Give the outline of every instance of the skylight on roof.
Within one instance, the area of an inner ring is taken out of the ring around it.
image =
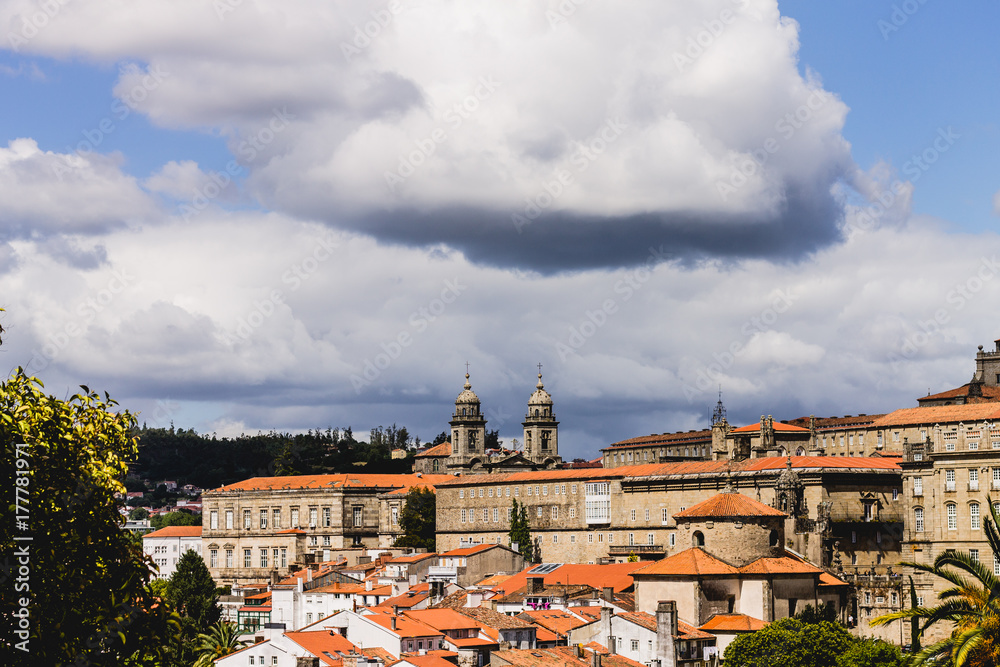
[[[529,572],[529,574],[547,574],[552,572],[562,565],[562,563],[543,563],[532,568]]]

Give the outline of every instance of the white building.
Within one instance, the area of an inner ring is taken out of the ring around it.
[[[183,553],[190,550],[201,555],[201,542],[202,526],[169,526],[143,535],[143,552],[151,557],[159,569],[156,577],[161,579],[168,578],[176,571],[177,562]]]

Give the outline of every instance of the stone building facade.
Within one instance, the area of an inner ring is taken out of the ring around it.
[[[283,577],[294,565],[312,561],[326,561],[337,550],[353,547],[375,548],[386,545],[379,533],[385,522],[381,519],[384,510],[382,495],[393,491],[452,479],[451,475],[390,475],[335,474],[323,475],[253,478],[203,493],[202,552],[213,578],[221,584],[244,583],[267,580],[276,574]]]
[[[790,469],[787,459],[771,457],[738,461],[696,461],[621,467],[608,469],[556,470],[460,477],[437,485],[438,549],[455,548],[470,541],[506,544],[513,499],[527,506],[530,528],[546,561],[592,563],[625,560],[632,554],[644,559],[658,559],[692,546],[684,532],[679,530],[673,515],[731,486],[736,490],[769,505],[789,504],[788,494],[782,502],[777,485],[783,474],[794,473],[792,512],[786,520],[786,546],[803,554],[814,563],[832,566],[837,553],[852,568],[883,567],[900,561],[904,504],[901,493],[901,470],[894,460],[872,458],[792,457]]]

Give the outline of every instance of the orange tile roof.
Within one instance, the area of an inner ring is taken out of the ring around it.
[[[486,578],[475,584],[474,585],[481,588],[493,588],[511,578],[511,575],[505,575],[497,574]]]
[[[467,556],[482,552],[497,547],[502,546],[494,543],[493,543],[485,543],[457,549],[440,554],[440,557],[456,557]]]
[[[929,425],[941,423],[995,420],[1000,419],[1000,406],[996,402],[961,405],[941,406],[934,406],[900,409],[886,415],[873,424],[873,428],[914,425]]]
[[[631,563],[596,564],[563,564],[551,572],[544,575],[545,586],[566,585],[589,585],[599,588],[610,586],[618,594],[630,588],[633,584],[631,573],[643,567],[646,563],[637,562]],[[509,593],[518,590],[526,585],[528,576],[533,576],[529,572],[538,565],[531,565],[495,587],[493,591]]]
[[[771,507],[740,493],[719,493],[706,500],[673,515],[676,518],[728,518],[751,517],[787,517],[786,513],[775,508]]]
[[[300,534],[304,535],[308,533],[304,530],[296,528],[291,528],[289,529],[281,530],[274,533],[278,535],[289,534]]]
[[[941,400],[949,398],[965,397],[969,397],[970,384],[966,384],[960,387],[935,394],[917,398],[918,402],[930,400]],[[995,401],[1000,400],[1000,386],[981,385],[982,398],[986,401]]]
[[[548,649],[543,649],[543,651],[558,655],[575,665],[585,665],[588,667],[591,663],[591,655],[585,655],[582,659],[576,656],[576,646],[559,646]],[[644,665],[619,654],[602,653],[601,663],[602,667],[646,667]]]
[[[415,458],[441,456],[450,456],[452,452],[451,444],[448,440],[433,447],[415,455]]]
[[[536,629],[536,641],[543,642],[558,641],[561,637],[553,632],[541,626],[535,625]]]
[[[448,636],[445,641],[459,648],[466,648],[488,646],[497,646],[499,642],[481,637],[456,638]]]
[[[672,433],[654,434],[632,438],[610,444],[606,449],[633,446],[654,446],[660,444],[666,444],[670,445],[694,442],[711,441],[712,430],[701,430],[699,431],[678,432]]]
[[[786,556],[774,558],[767,557],[758,559],[740,568],[740,572],[746,574],[821,574],[823,570],[800,560]]]
[[[848,586],[849,584],[835,576],[824,571],[824,572],[820,574],[820,586]]]
[[[718,614],[714,615],[698,628],[703,631],[714,632],[726,631],[731,632],[753,632],[764,628],[769,623],[744,614],[733,613],[731,614]]]
[[[192,537],[200,537],[202,534],[202,525],[195,526],[168,526],[146,534],[142,537],[147,538]]]
[[[539,626],[547,629],[563,637],[571,630],[588,624],[595,621],[582,619],[566,610],[552,609],[554,610],[525,610],[518,615],[523,619],[527,620]]]
[[[708,640],[715,639],[715,636],[707,632],[702,631],[694,626],[683,621],[678,620],[678,638],[684,640]]]
[[[692,547],[666,558],[649,564],[634,573],[634,575],[669,575],[690,576],[713,575],[734,575],[739,574],[739,570],[708,554],[699,547]]]
[[[440,656],[427,654],[428,655],[408,655],[398,662],[403,660],[418,667],[455,667],[455,663],[451,662]],[[399,664],[386,662],[386,667],[391,667],[392,664]]]
[[[650,630],[656,631],[657,627],[656,617],[650,613],[644,612],[618,612],[616,616]]]
[[[874,421],[884,416],[884,414],[859,414],[857,415],[847,415],[840,417],[802,417],[782,422],[801,427],[806,428],[814,421],[817,431],[833,429],[840,429],[851,426],[866,426],[870,424]]]
[[[457,610],[457,612],[474,619],[479,622],[481,626],[499,630],[502,629],[511,629],[534,628],[536,626],[514,616],[500,613],[488,607],[473,607],[471,608],[462,608]]]
[[[340,474],[262,477],[255,477],[218,488],[215,492],[247,490],[321,489],[326,488],[390,488],[407,487],[424,484],[435,484],[454,479],[453,475],[429,474],[364,474],[340,473]]]
[[[348,654],[356,651],[355,645],[339,634],[329,632],[325,630],[318,631],[296,631],[284,633],[287,638],[298,644],[314,656],[319,658],[323,665],[338,665],[343,663],[337,653],[340,652]],[[337,658],[333,660],[324,655],[325,651]]]
[[[397,635],[403,638],[429,637],[440,636],[444,635],[437,630],[423,623],[409,618],[404,614],[395,616],[396,622],[396,628],[394,631]],[[366,616],[365,618],[387,629],[392,630],[392,621],[393,615],[390,613],[382,613],[377,609],[372,609],[377,612]]]
[[[427,558],[433,558],[438,556],[438,554],[433,552],[429,553],[418,553],[396,557],[386,563],[387,564],[392,564],[411,563],[418,562]]]
[[[773,429],[776,432],[785,432],[808,433],[809,429],[782,422],[774,422]],[[757,423],[738,428],[732,430],[731,433],[742,433],[759,432],[761,427],[760,423]]]
[[[480,625],[477,621],[452,609],[438,609],[410,610],[403,613],[406,616],[439,630],[445,630],[468,629],[472,628],[479,629]]]
[[[370,647],[368,648],[359,648],[358,651],[367,657],[381,659],[386,666],[397,661],[397,658],[381,647]]]

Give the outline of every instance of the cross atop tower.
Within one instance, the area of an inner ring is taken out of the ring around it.
[[[541,374],[542,364],[539,362],[537,365],[539,372],[539,374]]]
[[[469,366],[470,366],[469,362],[467,362],[465,363],[467,370],[467,376],[469,372]]]

